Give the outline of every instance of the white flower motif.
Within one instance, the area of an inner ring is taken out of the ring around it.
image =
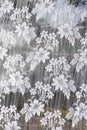
[[[20,8],[16,8],[13,12],[11,16],[10,17],[11,20],[13,21],[18,19],[18,16],[20,16],[21,12]]]
[[[83,84],[80,86],[81,92],[83,92],[87,93],[87,84]]]
[[[21,13],[22,11],[23,15],[24,13],[28,13],[28,9],[29,10],[27,6],[26,6],[22,7]]]
[[[31,95],[36,95],[37,94],[36,89],[32,88],[31,89],[30,91]]]
[[[68,84],[71,91],[74,92],[76,91],[76,86],[75,88],[74,81],[72,80],[70,80]]]
[[[25,92],[26,87],[27,89],[31,88],[31,86],[29,82],[29,78],[28,77],[24,77],[24,75],[19,71],[17,71],[17,72],[9,74],[8,77],[9,77],[8,81],[10,90],[14,93],[16,93],[18,91],[22,93],[23,95]]]
[[[84,66],[85,65],[87,65],[87,48],[84,48],[84,50],[83,48],[79,54],[76,53],[74,56],[74,57],[71,62],[72,65],[76,65],[76,69],[78,73]]]
[[[4,29],[1,29],[0,32],[0,41],[2,42],[2,46],[6,48],[8,48],[12,46],[15,46],[17,41],[13,32],[12,31],[8,31]]]
[[[47,119],[45,118],[43,118],[39,121],[42,123],[40,124],[44,126],[47,125]]]
[[[85,46],[87,45],[87,33],[85,33],[85,38],[81,38],[81,40],[80,40],[82,45]]]
[[[15,31],[18,35],[19,36],[23,35],[24,37],[29,30],[29,28],[24,21],[24,23],[23,23],[16,26],[16,31]]]
[[[53,48],[59,45],[59,42],[57,38],[57,34],[55,33],[50,33],[47,31],[42,31],[40,35],[40,37],[37,37],[36,42],[37,46],[38,45],[42,44],[41,45],[43,44],[45,48],[51,51],[52,51],[55,49]]]
[[[24,40],[29,44],[36,36],[34,27],[29,27],[26,23],[25,21],[24,23],[20,24],[19,23],[16,27],[16,31],[15,31],[18,35],[19,38],[21,35],[21,39],[23,35]]]
[[[64,38],[62,37],[68,38],[69,35],[73,35],[72,31],[72,27],[70,26],[68,25],[70,24],[63,24],[65,25],[60,25],[62,26],[58,27],[58,33],[60,36],[60,38]]]
[[[77,92],[76,93],[76,98],[79,99],[83,96],[82,95],[79,91]]]
[[[3,65],[5,69],[6,69],[8,73],[13,72],[17,72],[15,71],[19,70],[23,72],[23,70],[26,64],[23,60],[23,58],[21,54],[17,54],[15,55],[11,55],[13,56],[9,55]]]
[[[4,80],[1,80],[0,82],[0,86],[1,90],[0,88],[0,94],[3,94],[1,95],[5,94],[9,94],[10,92],[9,84],[8,81]]]
[[[1,9],[3,13],[3,14],[8,13],[10,13],[11,10],[13,10],[13,3],[8,1],[9,0],[5,0],[1,5],[0,11]]]
[[[35,53],[34,52],[30,52],[28,56],[27,57],[26,61],[30,67],[30,70],[33,71],[36,67],[38,65],[38,61],[34,59]]]
[[[67,80],[68,81],[64,76],[65,75],[59,75],[59,77],[57,77],[53,78],[53,82],[52,85],[55,86],[55,90],[56,90],[60,89],[61,91],[65,88],[68,88]]]
[[[47,97],[48,99],[52,99],[54,95],[53,92],[49,91],[47,93]]]
[[[13,93],[17,92],[17,90],[21,91],[23,95],[25,91],[24,83],[23,78],[23,77],[20,72],[15,72],[17,73],[13,73],[9,75],[9,81],[8,79],[9,84],[13,87],[11,87],[11,91],[15,92]]]
[[[45,117],[45,118],[49,119],[49,120],[53,117],[52,112],[47,111],[47,112],[44,113]]]
[[[5,130],[20,130],[21,128],[17,125],[17,121],[12,121],[11,123],[7,122],[9,123],[5,124]]]
[[[32,12],[34,14],[36,14],[36,19],[38,20],[42,18],[45,18],[47,14],[51,14],[50,13],[54,8],[54,3],[53,2],[49,0],[44,0],[46,1],[41,1],[41,2],[36,4],[35,7]]]
[[[40,113],[45,111],[44,110],[43,107],[44,109],[44,103],[43,105],[41,101],[40,103],[36,98],[34,101],[30,103],[30,108],[32,111],[33,115],[38,114],[36,115],[40,116]]]
[[[7,56],[7,49],[6,49],[1,46],[0,47],[0,59],[3,60],[3,58]]]
[[[54,113],[54,117],[56,118],[61,117],[61,113],[60,110],[55,110]]]
[[[87,65],[87,47],[80,55],[80,59],[78,59],[86,65]]]
[[[44,88],[43,87],[42,82],[38,82],[40,81],[36,82],[35,87],[36,85],[36,89],[40,90]]]
[[[62,127],[56,127],[56,129],[54,130],[63,130]]]
[[[72,60],[70,64],[73,65],[75,65],[79,60],[79,54],[74,54],[74,58]]]
[[[72,107],[68,109],[70,110],[69,111],[66,116],[67,120],[73,119],[72,120],[72,127],[73,127],[80,121],[78,120],[82,120],[82,118],[87,119],[87,105],[83,104],[85,103],[80,103],[79,105],[77,104],[75,108],[75,111]]]
[[[71,107],[70,107],[66,116],[67,120],[72,119],[72,118],[74,115],[74,109]]]
[[[19,130],[19,128],[21,127],[17,126],[17,121],[19,120],[20,116],[20,115],[21,114],[17,113],[17,109],[15,105],[10,105],[10,107],[9,108],[4,106],[3,105],[0,109],[0,122],[3,122],[1,123],[0,124],[2,124],[3,128],[6,130]]]
[[[34,59],[38,61],[40,63],[41,62],[45,63],[45,61],[49,59],[49,55],[50,53],[46,50],[42,49],[44,48],[39,48],[39,49],[35,54],[35,55]]]
[[[22,116],[24,113],[25,117],[25,121],[27,122],[29,122],[27,121],[31,119],[33,115],[32,114],[32,110],[28,107],[30,106],[26,103],[24,103],[24,108],[22,108],[21,112]]]
[[[56,110],[53,112],[46,111],[44,114],[44,116],[40,121],[43,126],[48,126],[46,127],[52,129],[50,130],[62,130],[62,125],[63,127],[65,123],[65,119],[61,117],[62,115],[60,111],[58,110]],[[59,128],[60,129],[58,129],[58,128]]]
[[[62,25],[59,27],[58,28],[58,34],[60,37],[61,38],[65,37],[68,41],[69,39],[69,41],[73,47],[75,43],[75,39],[80,39],[81,37],[79,32],[79,28],[71,26],[70,25],[66,23],[67,24]]]

